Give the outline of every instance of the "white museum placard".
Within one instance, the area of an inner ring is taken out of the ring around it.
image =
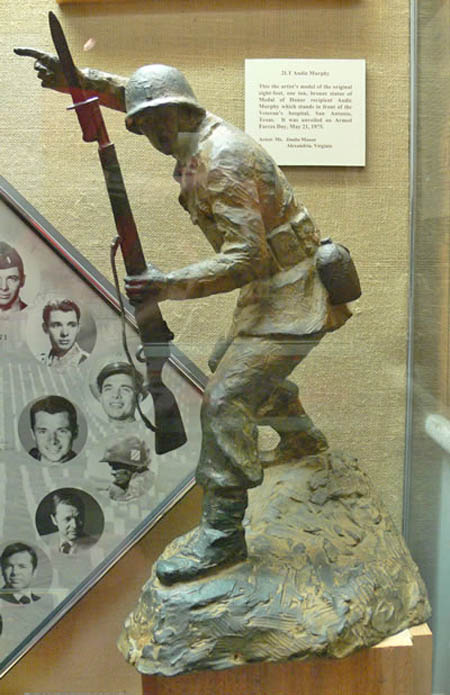
[[[245,127],[247,132],[268,151],[279,165],[365,166],[365,59],[246,59],[245,64]]]

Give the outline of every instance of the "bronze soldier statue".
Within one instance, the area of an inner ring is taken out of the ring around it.
[[[277,463],[324,451],[328,447],[325,436],[316,428],[300,402],[296,385],[288,380],[289,375],[324,335],[342,326],[351,315],[346,303],[333,303],[319,275],[316,259],[320,245],[319,232],[304,205],[298,202],[286,178],[270,156],[246,134],[200,106],[184,75],[177,69],[163,65],[147,65],[137,70],[129,80],[90,69],[78,70],[83,89],[98,96],[103,105],[126,112],[126,126],[133,134],[144,135],[157,150],[176,159],[174,175],[180,186],[180,202],[205,235],[215,252],[211,258],[165,274],[150,265],[145,275],[126,278],[126,290],[131,301],[150,295],[158,301],[192,299],[241,288],[227,340],[219,343],[209,361],[212,373],[205,391],[201,411],[202,443],[196,478],[204,490],[203,512],[199,526],[185,537],[178,554],[157,562],[156,571],[161,582],[168,584],[200,577],[212,568],[241,561],[248,555],[242,523],[247,504],[247,490],[262,484],[264,463],[257,442],[257,424],[271,425],[281,437],[272,459]],[[35,67],[44,86],[67,92],[57,59],[34,49],[17,49],[18,53],[36,58]]]

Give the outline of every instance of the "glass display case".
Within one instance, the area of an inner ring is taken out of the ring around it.
[[[433,609],[431,622],[434,638],[433,694],[444,695],[450,694],[450,608],[448,579],[450,575],[450,386],[450,218],[449,137],[448,118],[450,106],[448,84],[450,73],[449,28],[449,2],[419,2],[412,6],[414,15],[412,57],[413,74],[412,203],[410,334],[408,395],[408,418],[404,525],[407,541],[426,581]]]

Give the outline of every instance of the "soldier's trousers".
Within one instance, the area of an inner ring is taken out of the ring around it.
[[[261,484],[263,477],[263,472],[258,453],[258,424],[270,425],[282,436],[287,433],[295,435],[296,429],[304,428],[305,412],[298,397],[298,388],[286,378],[323,336],[323,333],[297,337],[238,337],[229,344],[209,381],[204,394],[201,412],[202,434],[202,447],[196,474],[197,482],[208,491],[221,492],[243,491]]]

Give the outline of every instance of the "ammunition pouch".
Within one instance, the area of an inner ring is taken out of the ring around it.
[[[346,247],[333,242],[330,237],[321,241],[316,253],[316,266],[320,279],[327,290],[329,294],[329,298],[332,305],[337,305],[353,301],[359,298],[361,294],[361,288],[357,272],[349,251]]]
[[[278,266],[282,269],[287,269],[296,265],[307,257],[312,256],[315,250],[314,238],[317,233],[314,224],[308,214],[306,209],[302,209],[294,218],[283,224],[273,229],[267,236],[267,240],[273,256]]]

